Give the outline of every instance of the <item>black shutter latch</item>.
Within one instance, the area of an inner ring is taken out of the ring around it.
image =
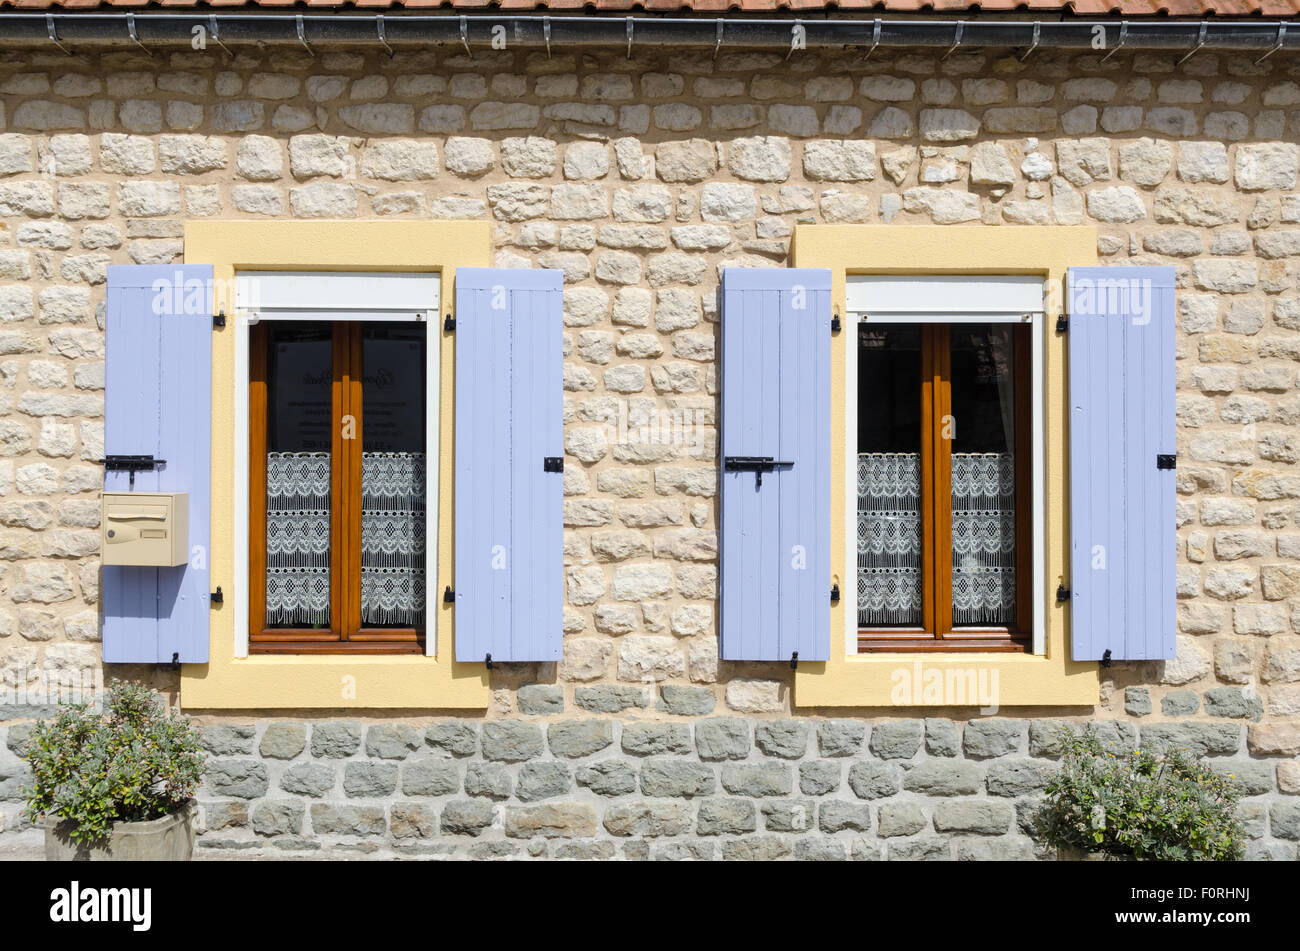
[[[1176,454],[1157,454],[1156,459],[1156,468],[1159,470],[1174,470],[1176,467]]]
[[[1068,315],[1063,313],[1058,315],[1054,330],[1058,333],[1066,333],[1068,330]]]
[[[1101,666],[1108,669],[1111,665],[1112,653],[1110,649],[1106,649],[1104,652],[1100,662]]]
[[[445,316],[443,327],[444,332],[450,332],[454,331],[456,324],[455,318],[450,313]]]
[[[838,583],[833,583],[830,592],[830,599],[832,604],[836,604],[840,601],[841,597],[840,589]]]
[[[1058,585],[1056,593],[1056,601],[1058,604],[1067,602],[1071,596],[1071,591],[1062,583]]]
[[[485,664],[487,669],[489,670],[493,669],[493,663],[491,654],[487,653],[485,657]]]
[[[837,333],[841,331],[842,327],[840,316],[836,314],[832,317],[831,326],[832,333]]]
[[[217,314],[213,316],[213,322],[214,328],[225,328],[227,321],[224,310],[220,310]]]
[[[454,589],[450,586],[446,586],[445,589],[443,599],[444,603],[454,603],[455,599]]]
[[[798,660],[798,652],[796,651],[792,653],[790,661],[790,669],[797,670]]]
[[[563,472],[563,457],[544,457],[543,464],[543,468],[544,472]]]
[[[217,586],[216,590],[210,594],[210,601],[215,604],[220,604],[224,603],[224,598],[221,586]]]

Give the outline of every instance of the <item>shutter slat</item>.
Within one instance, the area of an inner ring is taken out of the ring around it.
[[[455,489],[455,636],[457,661],[546,661],[560,658],[563,593],[562,474],[542,471],[545,456],[562,457],[562,273],[548,270],[461,269],[457,270]]]
[[[110,266],[107,278],[105,396],[105,453],[109,455],[152,455],[167,462],[162,468],[135,473],[135,492],[188,492],[188,541],[192,561],[186,567],[102,567],[103,659],[111,663],[205,663],[209,658],[210,469],[211,465],[211,265]],[[128,472],[105,472],[105,491],[131,491]]]
[[[727,660],[789,660],[797,652],[800,660],[824,660],[829,657],[830,513],[830,271],[802,269],[724,269],[722,280],[721,442],[722,448],[720,552],[721,656]],[[753,472],[726,471],[726,456],[766,456],[795,465],[763,474],[760,487]]]
[[[1124,660],[1170,659],[1175,648],[1175,471],[1157,469],[1156,455],[1175,452],[1174,362],[1175,274],[1173,267],[1096,267],[1069,269],[1069,313],[1071,605],[1072,657],[1076,660]]]

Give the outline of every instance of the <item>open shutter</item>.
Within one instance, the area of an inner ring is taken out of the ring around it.
[[[105,470],[105,491],[187,492],[189,564],[175,567],[102,567],[103,660],[112,663],[203,663],[209,660],[209,578],[211,433],[212,267],[207,265],[176,266],[111,266],[107,269],[105,456],[146,455],[165,463],[137,472]]]
[[[455,382],[455,655],[458,662],[559,660],[563,602],[562,473],[562,271],[462,268],[456,271]]]
[[[1173,266],[1070,268],[1068,300],[1070,491],[1072,657],[1076,660],[1144,660],[1173,658],[1175,642],[1175,424],[1174,270]]]
[[[723,457],[720,542],[721,658],[738,660],[827,660],[830,640],[830,414],[831,278],[829,270],[728,268],[722,274],[721,440]]]

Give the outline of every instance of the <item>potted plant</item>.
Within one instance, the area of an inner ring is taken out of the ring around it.
[[[34,823],[44,818],[46,860],[190,860],[194,841],[194,793],[205,765],[197,731],[181,716],[168,713],[154,692],[138,685],[116,684],[109,689],[103,713],[92,710],[88,704],[64,705],[53,719],[35,725],[25,754],[35,781],[27,796],[27,814]]]
[[[1035,831],[1042,841],[1057,848],[1059,859],[1240,860],[1244,850],[1244,829],[1238,814],[1238,789],[1231,776],[1222,776],[1176,747],[1159,756],[1139,750],[1116,754],[1107,751],[1094,733],[1080,734],[1065,729],[1061,739],[1063,754],[1060,771],[1046,788],[1046,801],[1035,817]]]

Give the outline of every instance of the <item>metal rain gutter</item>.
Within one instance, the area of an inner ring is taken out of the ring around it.
[[[522,47],[552,50],[579,47],[625,47],[630,58],[635,49],[661,46],[702,50],[753,48],[786,51],[862,48],[868,54],[878,48],[924,47],[952,52],[965,48],[1016,49],[1025,57],[1040,49],[1113,52],[1136,50],[1183,51],[1188,56],[1200,50],[1261,52],[1260,61],[1276,52],[1300,50],[1300,21],[1071,20],[911,19],[770,19],[517,15],[489,16],[420,16],[338,13],[329,15],[134,13],[0,13],[0,48],[55,46],[70,54],[80,49],[133,46],[145,49],[219,46],[229,52],[244,45],[297,45],[314,53],[318,46],[373,44],[391,52],[437,45],[461,47],[469,54]]]

